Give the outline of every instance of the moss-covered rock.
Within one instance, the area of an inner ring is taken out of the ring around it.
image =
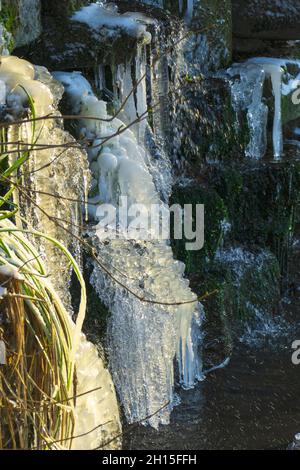
[[[0,23],[4,24],[5,28],[12,36],[11,42],[9,47],[10,51],[15,47],[27,45],[39,37],[41,33],[41,17],[40,0],[2,0],[0,15]]]
[[[202,71],[215,71],[230,64],[232,56],[232,17],[231,0],[196,0],[194,3],[193,19],[191,24],[191,28],[195,33],[196,40],[195,41],[196,48],[192,49],[192,54],[196,54],[198,58],[202,59]],[[206,44],[206,52],[202,50]],[[205,30],[203,32],[197,35],[197,32]]]
[[[173,15],[183,19],[186,23],[188,28],[191,32],[189,39],[184,45],[184,53],[189,64],[191,73],[195,70],[205,72],[216,70],[229,64],[231,60],[232,46],[232,29],[231,0],[194,0],[191,7],[189,0],[183,0],[181,3],[173,0],[138,0],[137,2],[162,8]],[[194,69],[195,58],[197,58],[197,67]],[[121,0],[115,3],[123,3]]]
[[[220,250],[215,260],[207,265],[204,271],[191,277],[191,285],[195,292],[200,296],[206,293],[211,294],[204,301],[206,320],[207,340],[212,339],[213,345],[217,334],[218,340],[216,347],[220,354],[220,347],[222,351],[221,357],[226,357],[230,355],[233,347],[234,339],[234,331],[242,330],[244,323],[257,319],[258,313],[269,317],[280,312],[280,271],[278,262],[275,256],[267,250],[253,249],[250,253],[244,247],[236,247],[230,249]],[[210,338],[212,331],[214,336]]]
[[[178,204],[182,207],[186,204],[192,204],[194,208],[198,204],[204,204],[205,210],[205,243],[203,248],[198,251],[187,251],[184,246],[188,240],[184,238],[181,240],[173,240],[173,246],[174,252],[176,257],[184,262],[186,266],[186,274],[188,275],[203,272],[207,263],[213,260],[216,252],[221,243],[223,237],[224,225],[227,215],[226,208],[220,196],[213,190],[211,190],[204,186],[197,185],[191,186],[177,186],[174,188],[171,200],[172,204]]]
[[[41,0],[42,4],[42,13],[44,20],[47,16],[56,17],[67,17],[87,4],[91,3],[91,0],[63,0],[65,1],[57,0]]]
[[[9,9],[8,5],[3,5],[2,6],[0,2],[0,14],[1,36],[1,47],[4,54],[12,51],[15,43],[14,36],[16,25],[17,12],[15,7],[13,4]]]
[[[246,119],[240,119],[240,126],[237,127],[237,116],[232,106],[230,85],[226,81],[220,78],[207,78],[191,79],[186,78],[187,83],[183,84],[181,95],[175,98],[176,106],[176,122],[174,140],[180,134],[180,144],[178,148],[178,158],[184,161],[192,174],[198,173],[202,164],[220,161],[232,162],[233,160],[240,161],[244,160],[244,152],[249,140],[249,131]]]
[[[211,168],[209,179],[211,185],[223,200],[228,212],[228,218],[231,224],[231,230],[229,234],[231,241],[264,247],[269,247],[276,255],[284,272],[288,254],[295,226],[295,215],[300,203],[300,162],[265,163],[257,163],[252,165]]]
[[[226,286],[230,286],[229,294],[234,292],[234,298],[229,301],[230,306],[235,318],[244,320],[249,319],[254,316],[256,310],[271,314],[277,313],[280,300],[280,270],[278,261],[274,254],[267,250],[263,250],[256,248],[250,251],[241,247],[234,247],[229,249],[220,250],[217,255],[215,262],[215,268],[222,272],[226,280],[223,290],[224,295],[228,294]]]

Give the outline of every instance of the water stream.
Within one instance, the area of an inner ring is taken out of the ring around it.
[[[99,230],[94,237],[93,243],[107,267],[112,266],[112,274],[119,284],[115,283],[95,262],[91,281],[100,297],[112,313],[108,333],[110,366],[129,422],[140,421],[145,417],[155,414],[149,421],[155,427],[161,422],[167,424],[174,402],[174,359],[176,355],[179,369],[179,380],[184,388],[192,388],[197,380],[201,380],[200,341],[201,306],[192,302],[195,298],[189,288],[188,280],[183,278],[184,264],[174,260],[171,248],[165,241],[147,241],[148,235],[140,236],[137,230],[132,230],[128,240],[120,232],[120,239],[113,240]],[[94,122],[85,118],[89,116],[96,116],[103,120],[110,118],[106,110],[106,104],[95,97],[88,82],[80,74],[59,72],[54,75],[64,84],[74,110],[79,109],[83,117],[78,132],[92,138],[95,149],[89,151],[92,172],[97,188],[96,195],[90,202],[91,214],[97,221],[97,213],[91,203],[100,202],[111,204],[120,211],[126,211],[132,204],[141,204],[145,210],[155,204],[163,210],[168,210],[160,200],[147,165],[146,151],[137,141],[133,132],[129,129],[101,145],[106,136],[112,135],[124,124],[118,118],[112,119],[110,123]],[[178,304],[192,301],[188,305],[165,306],[158,303]],[[122,285],[137,293],[135,297],[124,289]],[[123,231],[129,228],[118,219]],[[151,300],[149,304],[141,302],[139,298]],[[135,371],[134,375],[128,373],[133,367]]]

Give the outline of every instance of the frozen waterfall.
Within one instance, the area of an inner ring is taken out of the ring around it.
[[[105,271],[95,262],[91,281],[103,302],[107,305],[111,313],[108,338],[109,342],[109,360],[112,374],[129,422],[139,421],[149,417],[148,421],[155,427],[162,423],[168,423],[174,401],[174,384],[175,380],[174,359],[178,359],[179,381],[184,388],[193,387],[196,381],[202,378],[199,351],[201,341],[200,326],[203,309],[190,289],[188,280],[184,278],[184,264],[174,260],[172,250],[167,241],[121,237],[115,239],[91,230],[90,234],[99,256],[105,265]],[[93,174],[93,197],[90,201],[90,216],[97,219],[94,203],[108,203],[123,210],[124,197],[129,205],[137,203],[149,208],[153,204],[161,205],[162,210],[168,210],[160,199],[147,164],[147,150],[138,143],[136,136],[120,119],[111,117],[106,111],[106,103],[97,99],[86,79],[79,73],[58,72],[54,76],[63,83],[74,112],[82,116],[77,132],[92,143],[89,153],[90,167]],[[108,269],[113,277],[106,274]]]

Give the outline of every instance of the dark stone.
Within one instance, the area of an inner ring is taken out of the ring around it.
[[[214,259],[215,254],[222,241],[222,223],[227,217],[227,211],[223,201],[217,192],[202,184],[194,184],[191,186],[174,186],[173,193],[171,199],[171,204],[178,204],[182,207],[186,204],[204,204],[205,208],[205,244],[202,250],[196,251],[187,251],[184,246],[188,240],[184,238],[181,240],[173,240],[173,248],[175,257],[185,262],[187,275],[194,274],[202,272],[205,267],[206,263]]]
[[[93,69],[96,63],[106,64],[111,64],[114,58],[115,63],[122,63],[127,59],[133,56],[136,50],[137,40],[121,31],[119,31],[113,38],[109,38],[102,32],[96,32],[90,29],[88,25],[73,21],[67,18],[59,17],[54,18],[49,16],[44,21],[44,30],[37,42],[33,43],[28,47],[15,50],[15,54],[25,57],[33,63],[38,64],[42,64],[52,70],[56,70]]]
[[[176,109],[176,124],[174,128],[181,136],[180,146],[176,145],[177,151],[177,157],[183,161],[191,175],[199,173],[200,166],[211,162],[222,161],[243,160],[245,148],[249,140],[249,135],[247,119],[240,119],[240,126],[236,127],[236,114],[232,106],[230,84],[222,79],[209,77],[196,80],[192,80],[182,84],[179,97],[175,97]]]
[[[300,0],[286,0],[282,1],[266,0],[232,0],[233,10],[233,31],[235,36],[239,38],[249,38],[266,39],[283,40],[300,39]]]
[[[42,15],[44,18],[49,16],[56,17],[67,17],[84,6],[92,2],[89,0],[63,0],[65,1],[57,0],[41,0],[42,6]]]
[[[226,237],[231,244],[237,242],[251,246],[256,245],[262,248],[268,247],[277,257],[283,274],[287,273],[287,263],[296,226],[300,202],[300,162],[281,161],[276,163],[268,162],[255,162],[251,164],[212,167],[208,173],[209,186],[217,192],[224,202],[228,215],[228,219],[231,225],[231,230]]]
[[[71,13],[83,4],[91,2],[78,0],[76,3],[71,1],[66,5],[58,1],[53,5],[45,1],[43,5],[43,32],[39,39],[27,47],[17,48],[14,53],[37,64],[42,64],[51,70],[79,70],[84,69],[88,71],[93,70],[96,64],[108,65],[124,63],[133,59],[136,55],[138,40],[119,27],[112,36],[107,34],[106,28],[96,31],[92,29],[86,24],[72,21],[70,17]],[[168,33],[168,15],[159,9],[137,3],[123,1],[118,3],[120,14],[130,11],[141,12],[167,24],[166,30]]]
[[[200,67],[201,72],[214,71],[222,67],[226,67],[231,62],[232,42],[232,19],[231,0],[194,0],[191,19],[188,15],[188,0],[183,0],[180,7],[180,1],[169,0],[157,1],[153,0],[151,3],[158,6],[174,18],[180,18],[190,32],[189,41],[186,42],[185,49],[185,56],[190,59],[190,65],[192,65],[193,59],[197,56],[197,66],[195,70]],[[129,2],[132,3],[148,4],[147,0],[139,0],[136,2]],[[115,3],[122,4],[120,0]]]

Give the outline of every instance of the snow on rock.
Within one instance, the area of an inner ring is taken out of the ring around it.
[[[88,26],[97,31],[103,28],[107,29],[107,34],[113,36],[117,30],[122,30],[132,36],[142,40],[147,43],[151,43],[151,35],[147,30],[147,24],[154,22],[143,14],[126,12],[125,14],[119,14],[116,6],[106,5],[98,3],[92,3],[91,5],[84,7],[73,15],[72,19],[75,21],[87,24]]]

